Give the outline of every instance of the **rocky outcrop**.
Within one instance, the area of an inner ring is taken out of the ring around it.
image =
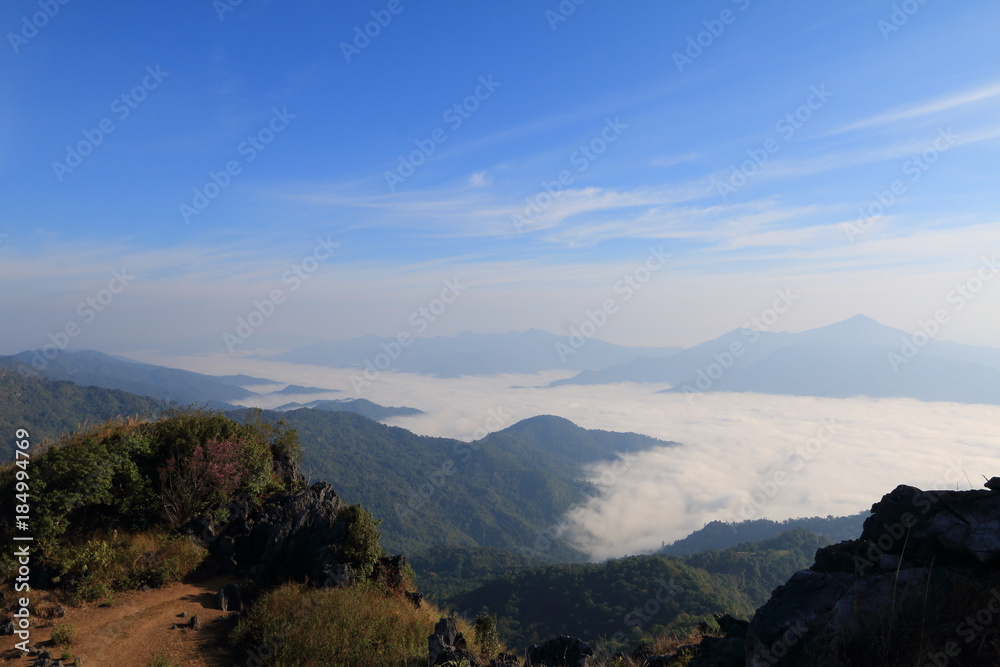
[[[388,589],[401,592],[404,591],[405,585],[404,569],[406,565],[406,558],[402,555],[397,555],[393,556],[384,556],[379,558],[375,564],[372,579],[379,582]]]
[[[818,550],[814,565],[796,574],[753,616],[746,644],[746,663],[752,666],[796,666],[809,664],[818,655],[831,667],[878,663],[911,655],[914,664],[994,664],[984,651],[1000,638],[993,627],[1000,616],[1000,482],[994,478],[983,491],[925,491],[901,485],[873,506],[859,539]]]
[[[724,638],[705,636],[695,649],[690,667],[803,667],[814,665],[829,667],[854,667],[858,665],[997,665],[1000,657],[1000,478],[990,479],[985,490],[955,491],[924,491],[908,486],[899,486],[873,506],[859,538],[820,549],[812,566],[793,575],[755,614],[749,624],[724,616],[717,616]],[[647,666],[673,664],[681,655],[647,657]]]
[[[429,667],[433,667],[437,665],[450,665],[461,664],[464,660],[471,666],[476,667],[481,664],[472,652],[468,650],[467,643],[462,633],[457,630],[457,624],[454,618],[442,618],[437,623],[433,633],[428,637]]]
[[[749,625],[746,621],[738,620],[727,614],[716,614],[715,619],[722,633],[722,637],[704,636],[699,645],[693,648],[694,658],[689,662],[690,667],[735,667],[744,665],[746,637],[748,633]],[[688,647],[681,647],[677,652],[678,656],[682,656]]]
[[[587,667],[589,658],[594,655],[593,649],[587,644],[577,638],[568,636],[561,636],[547,641],[539,645],[533,645],[528,648],[526,666],[531,667]]]
[[[241,497],[229,505],[229,520],[221,525],[204,518],[196,525],[196,532],[209,547],[210,556],[205,566],[209,571],[232,573],[250,579],[259,591],[287,581],[298,581],[321,585],[344,578],[344,567],[338,557],[338,546],[345,537],[346,524],[338,519],[338,513],[346,505],[327,482],[318,482],[309,488],[293,493],[284,493],[272,498],[262,507],[254,507],[246,497]]]

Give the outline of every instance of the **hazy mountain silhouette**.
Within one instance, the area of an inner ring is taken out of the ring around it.
[[[587,371],[552,384],[600,384],[616,382],[655,382],[673,385],[663,392],[729,391],[828,397],[870,396],[915,398],[921,400],[1000,404],[1000,350],[939,341],[885,326],[866,316],[858,315],[835,324],[795,334],[738,329],[663,359],[641,359],[595,371]]]
[[[588,340],[578,348],[572,347],[569,337],[532,329],[527,331],[498,334],[463,333],[453,337],[411,338],[407,347],[401,347],[396,339],[367,336],[331,343],[319,343],[264,357],[269,360],[343,368],[365,369],[368,362],[379,370],[387,369],[447,377],[467,375],[492,375],[504,373],[532,373],[555,369],[579,370],[604,367],[646,357],[660,358],[673,354],[682,348],[625,347],[597,340]]]

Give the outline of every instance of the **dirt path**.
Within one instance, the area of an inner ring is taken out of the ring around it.
[[[76,628],[76,639],[70,651],[74,657],[80,657],[84,667],[101,667],[109,665],[124,667],[146,667],[154,656],[168,656],[174,665],[189,667],[228,667],[242,663],[241,657],[224,647],[224,639],[233,624],[225,618],[228,614],[216,608],[216,591],[231,579],[221,577],[196,584],[174,584],[160,589],[116,595],[115,604],[109,607],[87,606],[67,609],[65,617],[51,621],[40,621],[32,628],[31,643],[49,650],[57,660],[63,649],[51,645],[50,636],[54,625],[71,622]],[[14,647],[17,637],[1,637],[0,642],[0,658],[13,667],[32,664],[33,660],[23,657]],[[186,611],[188,619],[197,614],[203,626],[200,630],[170,628],[172,624],[188,622],[177,615]]]

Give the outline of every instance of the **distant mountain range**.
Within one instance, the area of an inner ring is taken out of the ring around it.
[[[370,363],[373,369],[403,371],[443,377],[456,377],[466,375],[491,375],[507,373],[535,373],[554,369],[577,370],[599,368],[628,362],[640,358],[662,358],[680,351],[680,347],[625,347],[597,340],[588,340],[578,347],[571,346],[569,337],[533,329],[528,331],[497,334],[463,333],[453,337],[411,338],[407,347],[402,347],[396,339],[366,336],[333,343],[319,343],[264,357],[268,360],[342,368],[365,369]]]
[[[257,385],[281,385],[274,380],[242,374],[214,376],[140,362],[91,350],[64,350],[51,359],[44,358],[38,351],[30,350],[13,355],[0,356],[0,367],[52,380],[70,381],[78,385],[120,390],[181,405],[193,404],[209,408],[227,410],[248,398],[271,396],[277,397],[343,393],[342,390],[292,384],[276,391],[258,392],[245,388]],[[366,400],[342,399],[338,401],[318,400],[307,403],[291,402],[281,406],[279,410],[309,407],[337,411],[352,411],[377,420],[393,416],[419,414],[419,410],[404,407],[386,408]]]
[[[37,352],[27,351],[14,355],[0,358],[0,365],[15,371],[25,367],[33,369],[41,376],[49,379],[70,381],[82,386],[92,386],[120,390],[182,404],[228,403],[254,396],[254,392],[242,388],[236,383],[274,383],[269,380],[240,375],[215,377],[189,371],[146,364],[89,350],[81,351],[62,351],[52,359],[43,359],[39,363]]]
[[[275,410],[284,411],[305,408],[335,412],[351,412],[378,421],[397,416],[408,416],[424,414],[421,410],[405,407],[390,407],[379,405],[366,399],[338,399],[336,400],[318,400],[303,404],[291,403],[280,406]]]
[[[776,333],[737,328],[718,338],[662,358],[649,357],[581,373],[569,379],[554,382],[551,386],[605,384],[619,382],[647,382],[673,385],[664,392],[676,393],[712,391],[747,392],[840,398],[858,396],[911,398],[929,401],[1000,404],[1000,350],[934,340],[888,327],[860,314],[839,323],[799,333]]]
[[[630,382],[661,384],[665,393],[740,392],[843,398],[856,396],[895,397],[966,403],[1000,404],[1000,349],[959,344],[887,327],[861,314],[840,322],[799,333],[736,329],[717,338],[686,349],[674,347],[625,347],[590,339],[574,346],[569,338],[537,330],[499,334],[464,333],[453,337],[412,338],[405,348],[395,339],[367,336],[339,342],[313,344],[262,358],[267,360],[342,368],[404,371],[440,377],[478,376],[511,373],[529,374],[560,369],[580,372],[549,386],[604,384]],[[145,364],[92,351],[65,351],[39,365],[43,377],[114,389],[174,402],[222,408],[255,396],[286,396],[336,392],[340,390],[293,385],[262,395],[244,387],[276,382],[246,375],[214,376]],[[288,402],[279,409],[310,407],[353,410],[371,416],[366,404],[313,403]],[[29,367],[41,357],[35,351],[0,358],[0,368]]]
[[[789,530],[800,529],[822,536],[830,543],[836,543],[854,538],[861,531],[864,521],[871,513],[864,511],[854,515],[841,517],[816,517],[788,519],[781,522],[767,519],[748,520],[736,523],[713,521],[683,538],[661,548],[657,553],[679,556],[686,556],[713,550],[721,550],[731,548],[741,543],[771,539]]]
[[[315,387],[308,387],[292,384],[280,390],[268,393],[267,395],[299,395],[319,393],[329,393],[338,392],[341,390],[334,390]]]

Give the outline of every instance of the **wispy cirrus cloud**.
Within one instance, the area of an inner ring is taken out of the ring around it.
[[[900,107],[874,115],[852,123],[837,129],[832,133],[841,133],[849,131],[900,122],[972,105],[982,101],[1000,97],[1000,82],[994,82],[978,88],[948,95],[913,105]]]

